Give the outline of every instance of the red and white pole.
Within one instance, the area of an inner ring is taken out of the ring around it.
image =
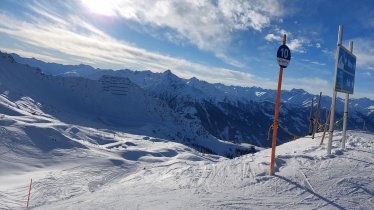
[[[32,177],[31,179],[29,189],[28,195],[27,204],[26,208],[28,209],[29,204],[30,196],[32,185]]]
[[[270,175],[274,176],[275,172],[274,166],[275,162],[275,152],[276,146],[277,130],[279,125],[278,121],[279,115],[279,110],[280,100],[281,90],[283,71],[283,67],[280,67],[278,82],[278,86],[277,90],[275,107],[274,120],[273,126],[272,141],[272,151],[271,156],[270,171]],[[283,38],[283,45],[286,45],[286,36],[284,33]]]

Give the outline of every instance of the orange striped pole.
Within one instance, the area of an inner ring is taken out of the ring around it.
[[[26,208],[28,209],[30,197],[31,190],[32,184],[32,177],[31,179],[29,189],[28,197],[27,204]]]
[[[271,163],[270,166],[270,174],[272,177],[275,173],[274,165],[275,163],[275,153],[276,145],[277,131],[279,123],[278,124],[279,112],[280,98],[282,81],[283,69],[284,68],[280,67],[278,82],[278,86],[277,90],[275,107],[274,120],[273,126],[272,143]],[[284,33],[283,38],[283,45],[287,44],[286,43],[286,36]]]

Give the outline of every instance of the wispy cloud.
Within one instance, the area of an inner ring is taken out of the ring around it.
[[[311,42],[307,39],[303,38],[294,38],[296,39],[291,39],[291,40],[288,44],[289,48],[294,51],[297,52],[301,53],[305,53],[306,51],[305,45],[309,45],[310,43]]]
[[[289,38],[293,36],[294,35],[290,32],[284,29],[279,28],[278,26],[274,26],[274,28],[270,31],[272,32],[268,34],[264,37],[265,39],[266,40],[270,42],[276,41],[278,42],[282,41],[284,33],[288,38]]]
[[[317,65],[324,66],[327,64],[316,61],[312,61],[308,59],[302,59],[300,60],[306,62]]]
[[[0,11],[0,36],[6,36],[17,41],[18,45],[2,43],[1,49],[10,52],[15,52],[27,57],[33,57],[48,61],[73,64],[84,63],[97,67],[104,68],[144,70],[147,69],[158,72],[170,69],[180,77],[189,78],[195,76],[209,82],[218,82],[230,85],[251,86],[258,86],[272,89],[276,88],[276,78],[264,78],[226,68],[204,65],[200,63],[147,50],[135,45],[116,38],[96,27],[86,19],[87,12],[78,1],[28,1],[17,4],[26,7],[25,14],[26,18]],[[297,31],[290,32],[272,24],[272,20],[282,18],[284,8],[278,0],[250,1],[240,0],[236,1],[222,0],[207,1],[199,0],[161,1],[140,0],[136,1],[124,0],[110,0],[105,9],[100,11],[108,15],[123,19],[150,30],[160,31],[166,40],[177,44],[190,43],[203,50],[213,52],[216,57],[233,66],[237,66],[245,69],[244,65],[226,54],[226,49],[235,39],[234,32],[252,30],[259,34],[267,32],[265,39],[271,42],[279,42],[284,32],[288,37],[288,44],[293,51],[303,53],[311,46],[318,48],[319,45],[305,38]],[[332,89],[326,80],[315,78],[299,78],[285,77],[283,89],[301,88],[314,93],[324,90]],[[355,39],[354,53],[358,56],[358,66],[365,67],[369,71],[374,69],[374,40],[362,39]],[[301,67],[305,69],[315,65],[326,65],[322,63],[309,60]],[[321,50],[325,53],[334,56],[334,52]],[[292,65],[297,63],[295,58]],[[250,59],[261,59],[259,57]]]
[[[300,37],[295,35],[295,34],[288,31],[284,29],[279,28],[278,26],[274,26],[274,27],[271,31],[271,33],[269,33],[263,38],[266,40],[270,42],[279,42],[281,41],[284,34],[286,34],[288,39],[287,44],[290,49],[295,52],[300,53],[305,53],[306,51],[306,46],[310,46],[311,41],[308,39],[304,37]],[[320,47],[320,46],[319,42],[316,48]]]
[[[303,89],[311,93],[315,93],[323,92],[327,95],[331,94],[332,90],[327,80],[321,79],[317,77],[313,78],[306,77],[304,78],[285,78],[284,84],[284,88],[286,89],[299,88]],[[327,94],[324,92],[328,90]]]
[[[357,67],[362,68],[369,70],[374,70],[374,40],[367,38],[354,38],[353,41],[353,54],[356,55],[357,59]],[[335,58],[335,49],[333,50],[323,49],[322,52],[327,55],[331,58]],[[345,46],[349,46],[349,42],[348,41],[342,44]]]
[[[325,95],[332,96],[332,91],[333,89],[331,85],[327,80],[316,77],[304,77],[300,78],[290,77],[285,77],[284,80],[282,88],[283,89],[289,90],[294,88],[299,89],[303,89],[309,93],[318,94],[321,92]],[[361,89],[360,91],[355,90],[354,94],[349,97],[352,98],[359,98],[366,97],[371,99],[374,100],[374,93],[370,92]],[[338,97],[342,97],[342,95],[338,95]]]
[[[118,68],[128,68],[138,70],[143,70],[147,69],[160,72],[170,68],[179,76],[186,78],[196,76],[209,82],[219,82],[232,85],[251,86],[259,86],[269,88],[273,88],[274,83],[267,79],[256,77],[250,74],[223,68],[206,66],[198,63],[191,62],[187,60],[164,55],[146,50],[120,40],[115,39],[89,23],[79,16],[74,14],[64,14],[62,19],[62,14],[56,14],[54,10],[40,5],[31,4],[29,7],[34,13],[38,13],[38,16],[31,16],[29,22],[22,21],[11,15],[6,13],[0,14],[0,32],[9,36],[30,47],[28,49],[12,48],[6,50],[17,52],[22,55],[27,56],[31,56],[42,59],[56,62],[63,60],[73,63],[78,61],[98,67],[106,68],[115,66]],[[49,54],[42,54],[36,48],[43,49]]]
[[[322,54],[323,53],[329,57],[331,58],[335,58],[335,52],[336,54],[335,50],[330,50],[325,48],[325,49],[322,50]]]
[[[104,9],[105,13],[120,17],[128,20],[132,20],[142,25],[157,29],[169,29],[172,31],[167,34],[167,38],[173,42],[180,39],[182,37],[192,44],[203,50],[212,52],[219,58],[231,65],[239,67],[244,66],[239,61],[235,61],[226,54],[226,49],[232,41],[232,33],[236,31],[251,30],[260,31],[264,28],[269,26],[272,19],[283,15],[283,6],[278,0],[265,0],[261,1],[249,0],[236,0],[238,1],[226,0],[211,1],[195,0],[164,1],[144,0],[139,0],[135,1],[129,0],[118,0],[116,1],[109,1],[112,3]],[[84,1],[87,5],[91,5],[92,1]],[[104,0],[97,0],[94,2],[107,2]],[[113,10],[111,12],[106,10]]]
[[[364,97],[374,100],[374,93],[370,92],[355,92],[352,96],[351,98],[364,98]]]
[[[266,39],[264,40],[271,41],[276,41],[280,42],[282,39],[280,35],[278,35],[278,36],[272,33],[269,33],[271,34],[267,34],[264,38]]]
[[[364,72],[363,74],[366,76],[370,76],[373,75],[369,72]],[[373,69],[369,68],[369,69],[374,70],[374,67]]]
[[[371,70],[374,70],[374,40],[366,38],[355,38],[357,39],[353,39],[354,46],[353,47],[353,52],[357,57],[357,66]]]
[[[66,61],[63,59],[57,58],[53,56],[48,55],[34,52],[31,52],[23,50],[11,48],[1,47],[1,50],[8,53],[14,53],[27,57],[34,58],[38,58],[44,61],[54,62],[57,63],[66,64]]]
[[[326,66],[326,63],[322,63],[317,61],[311,61],[310,63],[317,65],[324,66]]]

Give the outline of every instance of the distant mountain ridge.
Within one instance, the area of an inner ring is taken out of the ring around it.
[[[248,143],[263,147],[269,147],[268,131],[273,119],[275,91],[256,87],[227,86],[222,84],[211,84],[196,78],[186,79],[179,78],[169,70],[162,73],[154,73],[150,71],[112,70],[104,70],[85,65],[64,65],[44,62],[36,59],[23,58],[15,54],[11,55],[17,62],[40,68],[44,73],[62,77],[83,77],[95,80],[99,80],[104,75],[127,78],[141,88],[148,94],[163,101],[172,110],[182,118],[195,121],[216,138],[235,143]],[[279,143],[291,140],[295,135],[302,136],[306,134],[309,121],[309,116],[311,97],[318,97],[301,89],[282,90],[281,103],[280,124],[282,128],[279,132]],[[367,98],[350,99],[348,129],[362,129],[365,124],[369,131],[374,131],[374,101]],[[323,96],[321,102],[321,121],[325,120],[327,111],[331,103],[331,97]],[[336,119],[341,119],[344,101],[338,97],[336,108],[337,112]]]
[[[164,101],[152,96],[148,92],[125,77],[118,77],[103,75],[97,80],[80,77],[70,77],[54,76],[43,73],[40,68],[18,63],[14,60],[13,56],[0,52],[0,114],[15,116],[37,115],[51,120],[55,119],[59,121],[73,125],[80,125],[93,128],[116,130],[132,134],[140,134],[182,143],[200,151],[216,154],[221,156],[232,157],[243,154],[255,152],[255,148],[251,145],[234,144],[226,141],[219,140],[204,129],[199,122],[193,119],[187,119],[174,112]]]

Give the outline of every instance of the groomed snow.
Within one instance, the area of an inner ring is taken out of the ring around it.
[[[320,134],[315,140],[305,137],[277,147],[276,176],[272,177],[268,175],[270,150],[266,149],[254,154],[230,160],[198,153],[182,145],[149,137],[119,134],[122,143],[104,147],[86,144],[86,148],[69,148],[54,150],[27,155],[17,155],[18,147],[3,142],[1,147],[0,198],[1,207],[7,209],[20,209],[25,208],[29,181],[33,178],[30,206],[36,209],[187,209],[347,209],[371,209],[374,205],[374,152],[373,148],[374,136],[370,134],[354,131],[348,132],[347,150],[340,149],[341,134],[336,132],[333,143],[334,147],[332,156],[326,156],[325,144],[320,146]],[[7,133],[22,136],[21,130],[7,128]],[[74,132],[79,131],[84,136],[89,134],[88,129],[75,127]],[[3,151],[8,148],[14,152]],[[99,135],[108,135],[104,132]]]

